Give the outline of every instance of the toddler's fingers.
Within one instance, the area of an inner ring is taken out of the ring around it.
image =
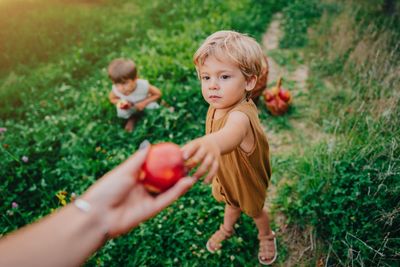
[[[193,162],[193,164],[197,165],[197,164],[201,163],[203,164],[204,159],[207,155],[207,151],[202,147],[199,147],[193,156],[189,159]]]
[[[199,178],[202,176],[206,173],[207,173],[211,166],[213,162],[214,158],[212,155],[209,155],[205,157],[202,164],[201,165],[197,170],[193,176]]]
[[[183,151],[183,156],[185,160],[189,159],[195,152],[198,146],[195,142],[190,142],[186,144],[181,148],[182,153]]]
[[[204,180],[204,183],[209,183],[213,180],[212,179],[218,170],[219,166],[219,165],[218,161],[214,161],[207,176]]]

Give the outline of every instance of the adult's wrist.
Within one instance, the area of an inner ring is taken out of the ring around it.
[[[101,210],[97,204],[92,200],[92,201],[84,197],[80,197],[73,202],[73,206],[81,213],[81,216],[85,216],[88,222],[89,227],[91,227],[90,231],[94,230],[93,231],[98,237],[100,243],[102,244],[109,239],[109,226],[106,218],[106,214],[105,210]]]

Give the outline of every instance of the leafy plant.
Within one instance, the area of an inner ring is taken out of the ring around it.
[[[301,1],[299,0],[293,0],[288,6],[284,8],[283,12],[284,16],[284,21],[283,25],[284,35],[280,42],[280,47],[285,48],[302,47],[307,44],[307,32],[308,28],[312,23],[316,22],[321,15],[321,6],[320,1],[314,0]]]
[[[46,215],[70,201],[72,196],[80,194],[98,178],[132,154],[145,138],[153,143],[168,141],[182,144],[204,133],[204,120],[207,109],[199,89],[199,82],[191,58],[203,39],[216,30],[234,29],[259,38],[270,19],[271,9],[278,9],[283,5],[276,0],[273,5],[251,0],[235,1],[144,1],[112,0],[95,2],[90,8],[80,1],[39,1],[39,5],[26,14],[31,24],[16,20],[7,21],[9,26],[16,25],[15,30],[19,37],[27,42],[38,39],[44,52],[36,47],[15,46],[8,54],[11,63],[5,66],[0,83],[0,126],[7,129],[0,134],[0,152],[2,159],[0,166],[0,210],[1,214],[0,234],[5,234]],[[206,259],[208,266],[220,266],[243,265],[251,262],[256,265],[257,240],[255,229],[250,219],[244,217],[239,227],[240,235],[227,244],[227,254],[211,255],[205,252],[204,244],[208,235],[212,234],[222,219],[223,207],[213,201],[208,187],[198,184],[183,198],[154,218],[134,230],[128,235],[109,242],[87,262],[86,266],[179,265],[202,265]],[[123,121],[116,117],[114,107],[107,101],[111,83],[107,77],[106,68],[109,62],[116,57],[125,57],[134,59],[138,66],[140,77],[147,79],[162,90],[164,99],[175,111],[165,107],[146,113],[140,120],[131,134],[123,131]],[[59,35],[49,23],[55,20],[59,22],[63,35]],[[39,36],[32,35],[35,28],[43,24]],[[10,47],[14,39],[10,37],[1,42]],[[1,27],[0,31],[9,37],[8,29]],[[241,18],[241,24],[235,24],[237,16]]]
[[[276,204],[288,217],[289,222],[304,226],[311,225],[315,227],[317,235],[323,240],[326,246],[326,264],[345,266],[353,264],[369,266],[395,266],[397,254],[396,249],[399,245],[397,226],[399,222],[400,158],[399,137],[399,95],[392,92],[393,84],[398,82],[398,77],[393,75],[398,67],[398,55],[393,52],[399,49],[393,42],[399,38],[399,31],[393,31],[393,22],[397,19],[379,17],[366,23],[365,19],[377,14],[377,7],[365,9],[355,3],[338,5],[339,13],[327,15],[312,30],[313,38],[306,50],[306,60],[312,63],[313,78],[309,79],[309,90],[314,92],[315,97],[309,99],[309,104],[318,106],[320,111],[314,115],[313,120],[319,123],[328,135],[327,140],[322,140],[317,146],[306,148],[303,156],[291,155],[280,160],[282,175],[294,177],[290,182],[280,188]],[[380,23],[387,23],[388,27],[383,30]],[[332,33],[341,27],[337,35]],[[357,25],[354,20],[364,21]]]

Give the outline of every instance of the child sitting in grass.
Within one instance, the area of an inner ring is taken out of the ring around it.
[[[112,104],[116,105],[117,112],[117,116],[127,120],[125,127],[126,131],[130,132],[133,130],[138,117],[144,109],[152,109],[160,107],[155,101],[161,98],[161,91],[156,87],[150,84],[147,80],[139,79],[137,76],[137,70],[133,61],[125,59],[115,59],[108,65],[108,74],[113,83],[112,89],[109,95],[109,99]]]
[[[221,248],[221,242],[229,238],[234,232],[234,225],[242,212],[253,218],[258,230],[259,248],[258,259],[261,264],[266,265],[272,264],[277,256],[275,233],[271,230],[267,211],[264,207],[266,192],[271,176],[271,171],[269,155],[269,146],[259,120],[257,108],[251,99],[251,93],[262,70],[262,62],[264,58],[260,47],[254,39],[239,33],[231,31],[219,31],[208,37],[194,55],[194,61],[201,83],[202,94],[209,106],[206,119],[206,135],[187,143],[182,149],[185,159],[192,163],[199,165],[193,176],[200,177],[208,172],[205,182],[212,182],[212,193],[216,200],[225,203],[224,219],[218,230],[209,238],[206,247],[212,254]]]

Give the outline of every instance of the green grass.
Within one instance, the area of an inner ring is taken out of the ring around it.
[[[66,190],[68,202],[72,193],[80,194],[97,179],[133,153],[145,138],[152,142],[170,141],[181,144],[203,134],[206,105],[202,99],[192,59],[193,54],[203,39],[217,30],[232,29],[247,33],[259,39],[274,12],[282,7],[281,3],[273,1],[268,5],[263,2],[249,0],[239,1],[150,1],[146,2],[121,0],[100,1],[93,5],[82,4],[78,1],[70,3],[61,0],[56,2],[40,1],[37,7],[24,10],[27,20],[7,19],[7,27],[0,30],[8,48],[6,63],[1,70],[0,91],[0,126],[8,128],[6,132],[1,134],[0,192],[1,234],[5,234],[46,215],[62,205],[55,194]],[[209,188],[199,183],[187,195],[158,216],[137,228],[127,235],[109,242],[87,262],[86,266],[151,266],[194,265],[223,266],[256,264],[258,247],[255,227],[250,219],[243,217],[239,226],[239,235],[228,244],[224,254],[210,255],[204,251],[205,243],[209,235],[213,233],[222,220],[223,206],[214,202]],[[116,118],[115,110],[107,98],[111,85],[106,73],[107,64],[116,57],[130,57],[137,62],[140,77],[147,79],[162,90],[164,100],[175,108],[175,113],[163,108],[146,114],[131,134],[123,132],[123,121]],[[11,46],[17,37],[27,43],[40,42],[40,47],[19,45]],[[64,35],[59,35],[52,24],[57,17]],[[32,33],[42,24],[39,37]],[[11,208],[12,202],[18,202],[18,208]],[[7,8],[19,8],[20,2]],[[10,27],[17,29],[12,33]]]
[[[399,60],[399,47],[393,44],[399,41],[400,33],[394,26],[400,17],[385,18],[377,5],[364,8],[357,4],[338,4],[331,6],[322,4],[319,8],[334,13],[325,13],[319,22],[301,38],[308,38],[305,61],[312,67],[308,87],[313,94],[309,99],[309,105],[320,112],[314,112],[310,119],[319,124],[329,138],[314,146],[307,147],[301,156],[294,154],[282,156],[280,168],[275,177],[292,177],[291,182],[283,185],[279,189],[276,207],[287,215],[289,223],[298,224],[304,227],[312,225],[325,246],[324,260],[328,265],[337,266],[357,265],[362,266],[396,266],[397,251],[399,246],[398,226],[400,222],[399,211],[400,169],[399,124],[400,112],[399,105],[400,95],[393,90],[399,85],[399,77],[395,75]],[[290,6],[286,9],[289,16],[295,8]],[[303,11],[304,18],[311,11]]]
[[[387,18],[379,12],[379,6],[371,5],[364,9],[346,4],[290,1],[199,1],[193,0],[177,2],[170,0],[141,1],[115,0],[92,1],[36,0],[34,5],[11,1],[0,3],[0,47],[7,53],[0,54],[0,126],[8,129],[0,135],[0,204],[0,234],[3,235],[48,214],[62,205],[55,194],[66,190],[68,202],[72,192],[79,194],[106,172],[128,157],[145,138],[152,142],[170,141],[181,144],[203,134],[206,105],[202,99],[191,56],[204,38],[213,32],[222,29],[233,29],[250,34],[259,40],[273,14],[288,5],[283,12],[286,19],[283,47],[304,47],[301,54],[298,49],[281,49],[269,55],[292,72],[298,64],[308,64],[311,68],[307,92],[296,95],[293,108],[284,117],[273,117],[261,106],[261,118],[274,132],[293,131],[292,118],[317,124],[329,138],[306,148],[300,153],[283,153],[273,158],[273,182],[278,184],[281,177],[292,177],[288,183],[279,187],[274,210],[284,212],[289,223],[314,227],[318,238],[324,242],[326,264],[347,266],[351,264],[393,266],[399,244],[396,227],[399,223],[399,133],[400,117],[398,88],[398,27],[398,17]],[[255,226],[249,217],[242,216],[237,226],[237,235],[224,245],[224,253],[212,255],[205,251],[205,243],[221,222],[224,208],[213,200],[208,186],[199,183],[182,198],[169,208],[123,237],[110,241],[86,262],[87,266],[252,266],[258,265],[256,257],[258,248]],[[116,57],[132,57],[139,67],[139,75],[162,89],[164,99],[176,109],[174,113],[165,108],[145,114],[132,135],[123,131],[123,121],[116,118],[115,110],[106,98],[111,86],[106,73],[107,64]],[[279,243],[281,248],[278,262],[283,264],[290,251]],[[19,206],[12,209],[12,202],[17,202]],[[311,258],[306,265],[315,265]],[[288,81],[288,88],[296,85]]]

